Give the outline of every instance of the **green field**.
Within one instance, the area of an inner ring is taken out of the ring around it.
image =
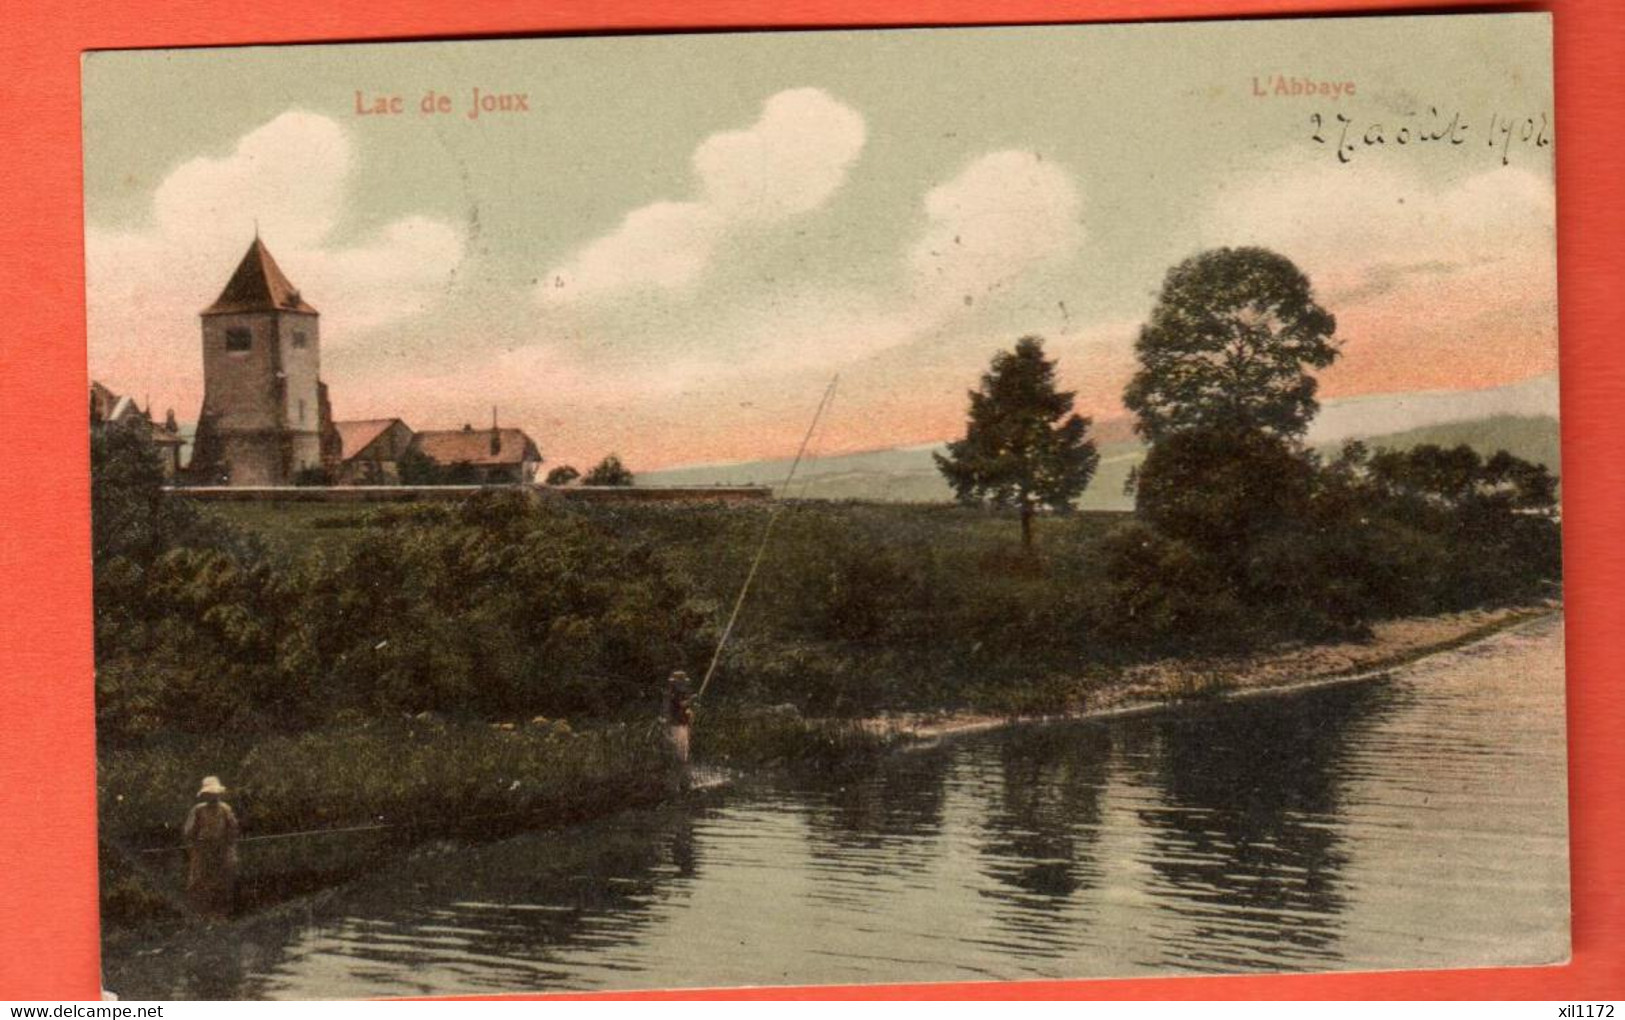
[[[1011,583],[1038,596],[1059,577],[1081,580],[1089,573],[1091,545],[1114,526],[1132,518],[1127,512],[1089,511],[1039,518],[1033,556],[1020,550],[1020,524],[1017,514],[944,503],[883,503],[807,500],[762,504],[579,504],[569,509],[627,538],[652,545],[716,606],[718,624],[740,588],[772,518],[776,517],[741,622],[777,616],[780,626],[820,604],[819,593],[807,590],[809,580],[843,569],[854,574],[887,571],[918,582],[914,591],[939,609],[946,595],[983,591]],[[286,562],[340,554],[370,523],[389,520],[391,509],[373,504],[215,503],[207,512],[260,538]],[[888,617],[908,615],[911,606],[883,606]]]
[[[284,558],[299,558],[341,552],[358,533],[367,514],[377,509],[376,505],[356,503],[329,504],[290,502],[241,502],[200,504],[204,515],[243,529],[265,542],[272,551]]]
[[[999,707],[1025,686],[1017,681],[1051,670],[1074,671],[1119,654],[1082,639],[1079,622],[1098,578],[1096,542],[1129,515],[1111,512],[1083,512],[1039,518],[1034,553],[1023,553],[1017,515],[954,505],[794,501],[781,504],[587,504],[549,511],[579,516],[658,557],[693,591],[713,637],[720,633],[771,521],[773,532],[722,663],[712,700],[750,704],[789,702],[811,713],[853,714],[884,707]],[[373,524],[387,527],[395,510],[358,504],[231,503],[210,505],[206,512],[258,536],[286,565],[338,557]],[[702,673],[709,657],[671,665]]]

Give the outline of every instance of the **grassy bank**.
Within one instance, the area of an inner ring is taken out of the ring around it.
[[[415,719],[316,730],[296,736],[172,741],[136,749],[103,751],[98,766],[105,917],[119,922],[180,910],[186,855],[173,850],[200,775],[221,774],[232,788],[228,797],[243,822],[241,906],[248,909],[353,875],[376,859],[435,836],[486,838],[529,826],[563,824],[603,814],[607,807],[651,803],[667,795],[675,779],[654,727],[616,726],[579,734],[556,722],[511,727]]]
[[[430,717],[319,729],[296,736],[171,741],[135,749],[103,751],[98,766],[104,921],[118,926],[184,914],[185,859],[180,830],[200,776],[213,773],[225,777],[243,828],[238,909],[246,912],[347,880],[430,839],[481,841],[527,829],[562,826],[669,799],[681,790],[680,775],[656,722],[614,724],[579,733],[560,721],[497,724],[448,721]],[[870,732],[852,721],[810,721],[786,713],[725,711],[708,715],[694,742],[696,763],[732,768],[854,768],[873,760],[906,738]]]

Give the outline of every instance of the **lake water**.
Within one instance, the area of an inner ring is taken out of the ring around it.
[[[759,778],[682,805],[405,861],[319,902],[109,956],[106,984],[125,998],[210,997],[286,998],[399,996],[659,987],[1015,979],[1545,963],[1567,958],[1568,917],[1562,616],[1554,616],[1398,671],[1390,679],[1108,721],[1019,727],[896,756],[876,772],[848,781]]]

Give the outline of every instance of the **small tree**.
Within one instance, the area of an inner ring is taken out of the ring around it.
[[[443,484],[441,465],[436,461],[416,448],[409,448],[402,453],[397,462],[397,470],[401,484],[411,486],[419,486]]]
[[[545,483],[550,486],[566,486],[580,477],[580,472],[571,465],[561,465],[550,470],[545,479]]]
[[[92,432],[90,446],[92,547],[94,564],[98,571],[116,558],[125,558],[144,570],[169,548],[187,541],[197,541],[207,530],[194,504],[164,492],[166,481],[157,450],[144,430],[113,427]]]
[[[634,484],[634,474],[626,468],[616,454],[610,454],[590,470],[582,479],[582,484],[590,486],[630,486]]]
[[[1032,547],[1032,519],[1039,508],[1064,509],[1083,493],[1095,473],[1099,458],[1094,440],[1087,436],[1092,420],[1073,413],[1074,393],[1055,389],[1055,362],[1045,357],[1041,337],[1021,337],[1013,351],[996,353],[977,390],[968,392],[970,403],[965,438],[948,443],[948,455],[935,455],[936,464],[963,504],[986,502],[1020,510],[1023,547]]]
[[[1149,321],[1142,328],[1135,347],[1141,366],[1124,393],[1124,404],[1138,416],[1137,431],[1153,444],[1174,432],[1204,428],[1232,435],[1260,431],[1289,439],[1301,438],[1318,409],[1315,380],[1305,369],[1327,367],[1336,359],[1335,318],[1314,301],[1309,280],[1290,260],[1265,248],[1218,248],[1191,257],[1170,270]]]

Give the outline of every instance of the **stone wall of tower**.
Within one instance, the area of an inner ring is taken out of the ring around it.
[[[300,469],[322,466],[318,315],[289,311],[206,314],[202,321],[205,386],[204,415],[211,423],[212,438],[229,485],[289,485]]]

